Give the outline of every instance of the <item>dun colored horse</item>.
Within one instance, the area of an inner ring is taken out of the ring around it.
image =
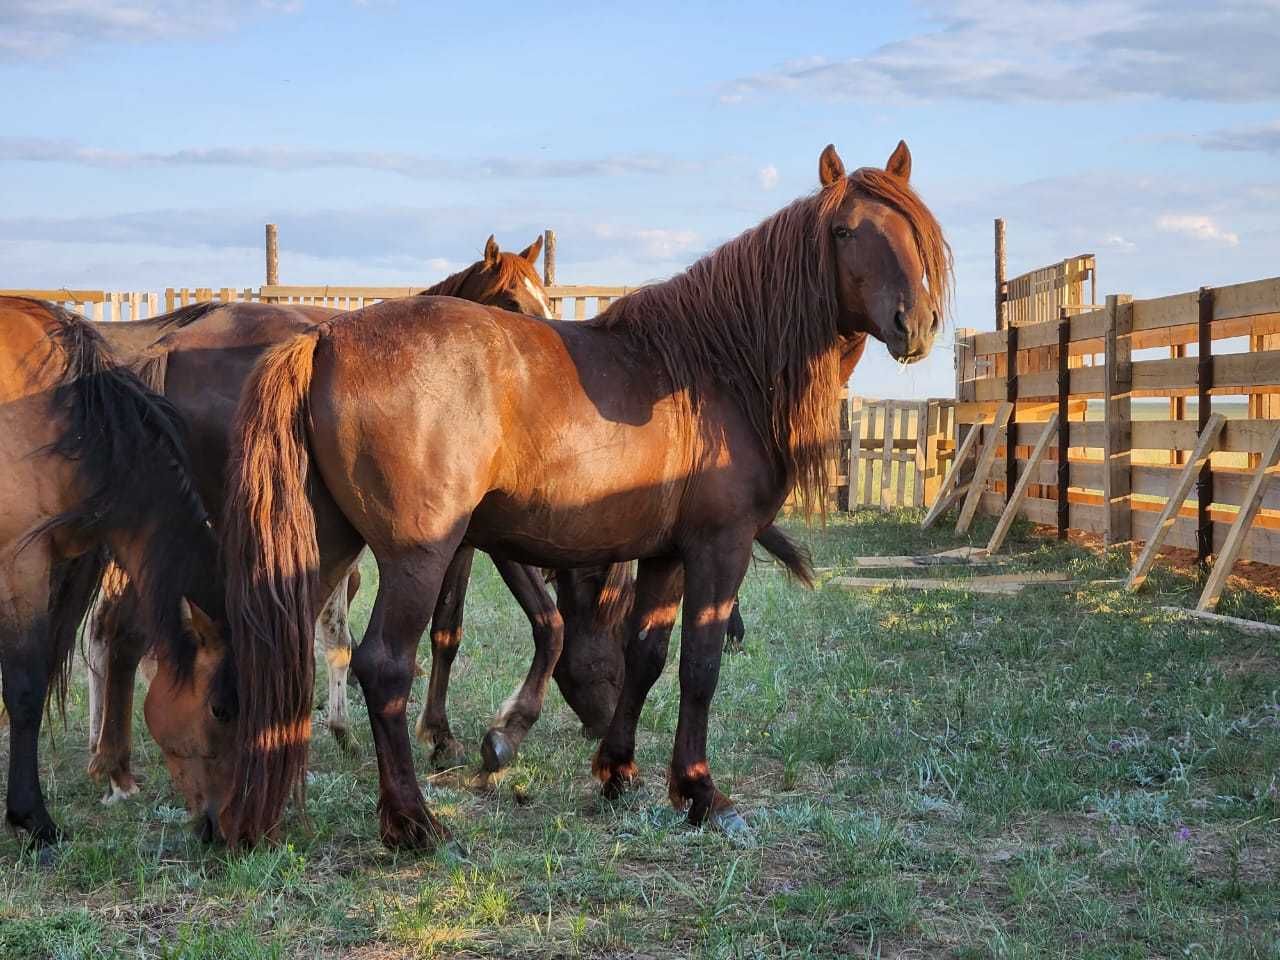
[[[37,752],[40,725],[50,690],[63,695],[77,628],[98,584],[107,547],[137,584],[142,616],[161,650],[174,658],[171,673],[184,677],[195,654],[187,596],[221,619],[222,591],[216,541],[191,482],[178,417],[169,405],[149,392],[135,375],[120,368],[90,324],[50,303],[4,296],[0,303],[0,458],[0,673],[10,725],[6,818],[13,828],[27,830],[36,844],[50,844],[64,836],[48,814],[39,782]]]
[[[832,146],[819,159],[820,187],[666,281],[631,293],[589,323],[559,324],[442,298],[391,301],[340,316],[272,350],[255,369],[238,408],[222,535],[226,567],[229,647],[209,693],[215,716],[235,726],[234,770],[214,800],[221,832],[234,844],[273,831],[305,768],[312,697],[311,635],[317,608],[365,544],[377,558],[381,580],[369,626],[351,664],[366,696],[379,765],[381,837],[390,846],[430,848],[449,835],[427,808],[415,777],[406,718],[417,640],[431,616],[452,558],[464,543],[518,562],[561,568],[639,558],[624,689],[592,768],[611,796],[633,781],[636,724],[646,695],[662,668],[681,593],[684,598],[679,715],[669,775],[669,795],[695,825],[709,820],[728,832],[747,825],[713,782],[706,748],[709,707],[716,685],[727,617],[757,537],[793,490],[806,512],[823,509],[841,377],[870,334],[904,363],[925,357],[940,326],[949,286],[950,253],[934,217],[909,186],[910,154],[901,143],[885,167],[846,172]],[[219,727],[206,723],[208,750],[188,761],[199,769],[233,762],[215,750]]]
[[[271,345],[295,335],[338,312],[310,305],[200,304],[142,321],[97,325],[102,334],[136,362],[153,387],[167,396],[191,427],[193,463],[200,492],[209,505],[221,503],[230,422],[240,390],[258,356]],[[500,560],[497,566],[530,620],[535,638],[535,656],[525,683],[503,709],[481,747],[487,769],[494,770],[509,762],[540,710],[546,686],[557,664],[550,651],[560,649],[562,631],[573,654],[555,674],[561,689],[591,735],[602,736],[621,688],[622,642],[615,628],[586,603],[563,604],[563,620],[534,570]],[[122,578],[109,576],[89,626],[92,777],[108,782],[107,801],[129,797],[138,789],[130,768],[132,703],[135,673],[147,639],[132,621],[130,598]],[[435,744],[435,761],[441,766],[458,762],[465,751],[451,733],[444,708],[449,672],[461,636],[463,604],[471,563],[471,547],[462,547],[452,567],[432,622],[432,671],[428,697],[418,727],[420,737]],[[540,238],[519,254],[503,253],[490,236],[483,259],[427,290],[428,294],[453,296],[520,312],[549,315],[548,301],[534,266],[541,250]],[[329,670],[329,725],[343,743],[349,726],[346,680],[352,642],[347,622],[348,605],[359,577],[352,569],[344,588],[335,589],[317,617]],[[620,567],[611,572],[610,583],[626,574]]]

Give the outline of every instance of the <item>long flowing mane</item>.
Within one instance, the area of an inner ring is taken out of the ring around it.
[[[733,396],[765,449],[775,457],[778,467],[794,479],[800,507],[806,516],[825,512],[831,445],[835,437],[835,407],[840,389],[838,315],[830,221],[851,191],[892,207],[907,219],[915,236],[929,287],[944,310],[950,289],[950,252],[937,221],[906,182],[881,170],[865,167],[792,204],[707,255],[669,281],[644,287],[618,301],[590,324],[626,330],[635,346],[658,357],[674,391],[685,396],[683,413],[688,429],[695,429],[700,394],[713,384]]]
[[[86,538],[99,539],[109,531],[132,533],[145,539],[145,568],[141,571],[153,638],[164,645],[180,676],[187,676],[195,652],[179,621],[179,601],[188,594],[212,615],[221,617],[223,600],[216,558],[217,543],[208,524],[206,511],[192,482],[183,420],[167,400],[149,391],[136,374],[118,362],[90,323],[58,306],[37,301],[52,322],[49,339],[52,347],[42,363],[55,364],[58,383],[51,400],[64,426],[48,451],[75,462],[86,492],[74,508],[47,521],[27,535],[27,540],[63,526]],[[100,570],[103,559],[97,558],[91,565]]]

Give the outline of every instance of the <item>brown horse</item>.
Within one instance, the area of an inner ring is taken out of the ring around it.
[[[633,778],[635,727],[644,699],[662,667],[684,577],[680,708],[669,780],[671,798],[697,824],[709,820],[731,832],[746,826],[713,782],[706,754],[707,725],[728,614],[757,537],[794,488],[802,509],[823,509],[843,356],[853,355],[869,333],[908,363],[928,354],[949,292],[950,253],[936,221],[909,186],[910,155],[901,143],[884,170],[865,167],[849,175],[831,146],[819,160],[821,187],[710,254],[676,277],[623,297],[592,322],[559,324],[440,298],[391,301],[346,314],[270,351],[253,373],[238,410],[223,529],[230,645],[210,697],[238,727],[234,778],[220,796],[219,823],[229,842],[251,841],[274,829],[305,768],[312,696],[311,636],[316,608],[365,544],[378,559],[380,583],[370,624],[352,662],[368,706],[380,769],[380,834],[387,845],[428,848],[449,835],[424,804],[414,771],[405,716],[417,640],[430,617],[452,556],[465,543],[511,560],[561,568],[640,558],[623,693],[593,767],[611,794]]]
[[[4,465],[0,487],[0,673],[11,728],[6,814],[9,825],[28,831],[36,844],[54,843],[63,836],[46,809],[39,781],[37,759],[38,734],[48,694],[63,694],[77,627],[99,581],[107,547],[137,583],[142,616],[175,664],[170,672],[183,677],[193,654],[185,594],[221,619],[222,591],[216,543],[190,479],[179,419],[168,403],[149,393],[135,375],[120,368],[88,323],[50,303],[4,296],[0,301],[0,444]]]
[[[192,428],[192,453],[199,489],[207,504],[221,503],[229,424],[240,389],[261,351],[338,312],[319,306],[248,304],[199,304],[144,321],[97,325],[104,336],[129,352],[155,389],[165,393]],[[563,623],[536,571],[499,560],[497,566],[533,625],[536,655],[525,683],[503,709],[482,746],[486,765],[491,771],[509,762],[538,713],[556,661],[549,653],[562,647],[560,635],[567,627],[570,647],[578,651],[556,678],[588,730],[602,736],[620,689],[622,650],[612,631],[597,626],[594,612],[570,607]],[[131,796],[137,789],[130,767],[132,703],[135,673],[147,638],[132,622],[130,597],[119,578],[111,578],[89,623],[91,776],[108,783],[107,801]],[[440,282],[425,293],[454,296],[521,312],[550,315],[545,291],[534,267],[541,250],[541,237],[519,254],[503,253],[490,236],[482,260]],[[464,751],[450,732],[444,708],[449,669],[461,635],[463,601],[471,562],[471,547],[463,547],[454,565],[432,622],[432,679],[419,727],[421,737],[435,743],[438,765],[457,763]],[[358,576],[352,568],[345,589],[335,589],[317,618],[329,669],[329,725],[342,742],[348,729],[346,679],[352,641],[347,622],[348,603]],[[609,676],[576,675],[573,664],[613,663]]]

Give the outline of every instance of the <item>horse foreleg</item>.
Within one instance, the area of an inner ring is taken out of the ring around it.
[[[355,746],[351,738],[347,686],[347,680],[354,643],[349,627],[349,605],[359,587],[358,564],[353,564],[334,589],[317,618],[317,640],[322,643],[327,669],[328,694],[327,703],[327,725],[340,746],[349,750]]]
[[[464,545],[457,550],[445,572],[431,622],[432,661],[426,701],[416,725],[416,735],[422,743],[433,744],[432,763],[438,769],[447,769],[461,764],[465,758],[465,747],[452,735],[447,714],[447,694],[451,670],[462,638],[464,605],[475,549]]]
[[[746,832],[748,828],[727,797],[717,790],[712,779],[706,749],[710,704],[717,684],[727,622],[733,601],[750,560],[751,542],[749,533],[740,542],[728,536],[699,546],[685,556],[686,590],[680,662],[680,705],[669,778],[669,795],[676,809],[688,808],[688,820],[696,826],[709,821],[731,835]]]
[[[564,624],[556,605],[544,585],[540,571],[534,568],[506,561],[495,561],[498,571],[529,619],[532,629],[535,651],[528,671],[522,684],[503,704],[482,742],[483,767],[488,772],[495,772],[509,765],[514,759],[523,740],[540,715],[548,683],[560,657],[564,638]]]
[[[629,641],[626,653],[626,668],[622,690],[607,732],[593,759],[592,772],[602,783],[605,797],[614,798],[634,784],[638,777],[638,769],[634,761],[636,729],[647,695],[665,667],[669,640],[683,591],[682,567],[677,559],[659,558],[640,561],[638,569],[635,601],[628,624]]]
[[[109,576],[105,590],[90,613],[86,630],[91,683],[99,686],[99,713],[95,732],[91,727],[93,751],[88,768],[89,777],[108,786],[103,803],[110,803],[129,798],[138,792],[138,785],[131,771],[132,716],[136,674],[147,645],[147,637],[139,628],[140,618],[136,595],[131,588],[112,581]]]
[[[13,828],[29,831],[36,845],[49,845],[66,838],[66,834],[55,825],[45,804],[39,780],[38,751],[39,733],[54,664],[50,642],[49,607],[50,558],[48,545],[40,540],[29,545],[0,575],[0,675],[0,692],[10,719],[6,819]]]
[[[739,600],[735,595],[727,624],[724,651],[728,653],[735,653],[740,652],[744,649],[745,625],[741,615]]]

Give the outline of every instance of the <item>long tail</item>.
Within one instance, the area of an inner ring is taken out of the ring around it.
[[[227,573],[227,614],[239,706],[239,748],[233,791],[220,823],[228,843],[253,842],[275,829],[292,790],[302,788],[309,744],[314,675],[313,647],[318,583],[319,556],[314,511],[306,490],[311,461],[307,428],[309,417],[308,394],[321,327],[274,347],[259,363],[243,391],[233,425],[222,536]]]
[[[787,568],[789,575],[808,588],[814,588],[814,573],[811,556],[808,548],[792,539],[774,524],[770,524],[756,536],[756,542]]]

